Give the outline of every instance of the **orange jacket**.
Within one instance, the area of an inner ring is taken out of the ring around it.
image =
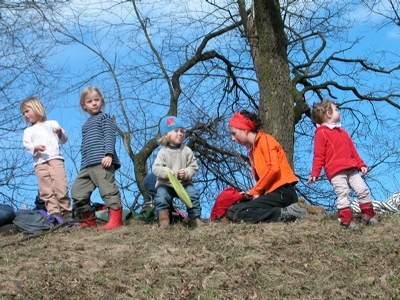
[[[269,193],[286,184],[298,183],[298,180],[288,162],[284,151],[282,147],[275,138],[260,130],[257,134],[256,139],[254,143],[253,148],[249,153],[250,162],[252,167],[252,171],[257,184],[248,192],[253,195],[261,195]]]

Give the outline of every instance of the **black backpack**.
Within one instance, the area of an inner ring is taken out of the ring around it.
[[[264,203],[260,201],[248,201],[250,202],[245,202],[233,204],[227,211],[226,216],[228,219],[234,222],[259,223],[260,222],[275,222],[279,221],[281,214],[281,208],[276,207],[272,207],[268,204]]]

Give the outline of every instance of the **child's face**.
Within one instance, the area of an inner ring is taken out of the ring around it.
[[[185,130],[182,128],[178,128],[173,130],[169,133],[169,141],[172,145],[176,146],[180,145],[183,141],[185,137]]]
[[[37,123],[39,118],[38,118],[30,107],[24,106],[23,107],[22,112],[26,122],[31,122],[29,123],[35,124]]]
[[[92,92],[88,94],[85,98],[82,108],[92,116],[97,114],[101,111],[102,107],[104,104],[103,100],[100,96],[96,91],[92,91]]]
[[[330,113],[330,117],[329,121],[332,123],[335,123],[340,122],[340,114],[339,110],[335,104],[331,104],[332,109],[332,113]],[[329,114],[328,112],[328,116],[329,118]]]

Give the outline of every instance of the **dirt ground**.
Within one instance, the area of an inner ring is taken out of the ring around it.
[[[93,228],[63,227],[36,237],[19,234],[11,236],[0,236],[0,299],[362,299],[400,299],[400,266],[399,244],[400,214],[385,216],[379,216],[382,225],[378,227],[366,227],[359,231],[350,231],[342,229],[334,218],[315,216],[291,223],[234,224],[230,223],[208,223],[205,227],[194,229],[187,228],[182,224],[176,224],[169,230],[160,230],[156,224],[145,224],[140,221],[129,221],[121,229],[101,233]]]

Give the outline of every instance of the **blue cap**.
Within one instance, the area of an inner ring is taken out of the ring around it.
[[[185,126],[182,121],[178,118],[174,116],[167,116],[162,119],[161,120],[159,124],[159,130],[161,135],[164,135],[173,130],[179,128],[185,128]]]

